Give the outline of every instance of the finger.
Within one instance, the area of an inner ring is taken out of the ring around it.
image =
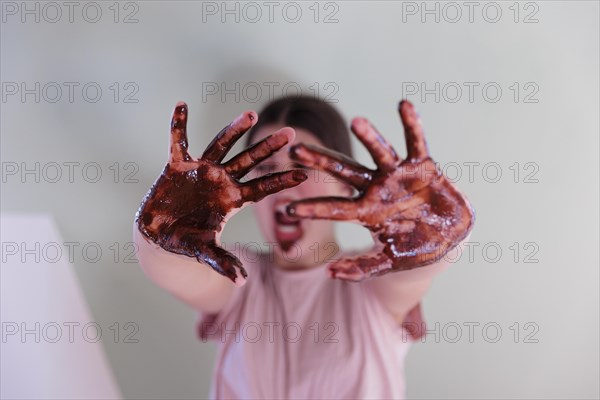
[[[235,285],[239,287],[244,285],[247,277],[247,273],[243,267],[241,261],[231,253],[213,243],[209,243],[196,252],[196,257],[199,261],[207,264],[214,270],[220,274],[230,279]]]
[[[283,128],[272,135],[266,138],[234,157],[226,163],[224,165],[225,170],[232,176],[237,179],[241,178],[262,161],[269,157],[288,143],[293,142],[295,135],[294,129],[289,128]]]
[[[354,118],[351,125],[351,129],[354,133],[367,149],[370,153],[375,163],[381,171],[389,171],[394,170],[399,159],[393,148],[377,130],[364,118]]]
[[[429,157],[429,153],[427,147],[420,119],[415,110],[413,104],[406,100],[402,100],[399,105],[399,112],[404,127],[407,151],[407,159],[413,161],[420,161]]]
[[[372,171],[356,162],[352,159],[342,154],[323,148],[311,145],[306,145],[301,143],[291,147],[289,152],[292,159],[308,167],[318,169],[326,172],[353,186],[359,190],[365,190],[372,177]]]
[[[295,217],[317,219],[325,219],[350,221],[358,219],[358,208],[356,203],[353,199],[341,197],[319,197],[315,198],[295,201],[286,206],[288,214]]]
[[[188,108],[185,102],[178,102],[173,112],[171,123],[170,157],[169,158],[170,162],[174,162],[187,161],[191,159],[188,153],[188,143],[186,127],[187,126]]]
[[[241,184],[242,194],[244,201],[256,202],[261,200],[268,195],[296,186],[308,178],[308,176],[305,171],[298,169],[293,170],[268,174]]]
[[[392,270],[392,264],[389,258],[383,253],[372,252],[362,256],[346,258],[339,261],[335,262],[328,266],[329,273],[331,278],[359,282],[374,276],[382,275]]]
[[[230,124],[221,130],[208,146],[202,156],[202,160],[210,161],[220,163],[230,149],[244,133],[256,123],[258,117],[254,111],[246,111],[239,116]]]

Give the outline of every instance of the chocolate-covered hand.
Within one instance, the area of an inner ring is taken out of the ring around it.
[[[186,128],[188,112],[186,103],[178,103],[174,111],[171,124],[171,140],[169,161],[160,175],[145,197],[136,215],[136,223],[142,233],[166,251],[193,257],[235,282],[239,272],[245,279],[247,275],[239,259],[220,246],[220,236],[226,221],[246,204],[259,201],[266,196],[297,185],[308,177],[301,169],[269,174],[243,183],[238,180],[259,163],[293,140],[294,132],[291,128],[284,128],[242,152],[227,162],[221,163],[227,153],[237,140],[257,122],[257,114],[251,111],[244,113],[219,133],[209,145],[200,159],[195,160],[189,155]]]
[[[293,146],[290,150],[290,157],[301,164],[325,171],[357,189],[358,195],[352,198],[336,197],[324,197],[296,201],[290,204],[287,210],[290,215],[306,218],[355,221],[370,229],[376,245],[369,253],[357,257],[341,259],[328,266],[333,278],[357,281],[391,272],[411,269],[431,264],[441,258],[467,236],[474,223],[474,213],[466,198],[445,178],[429,155],[420,121],[411,103],[403,100],[398,108],[404,126],[407,151],[406,160],[399,158],[394,150],[365,118],[354,118],[351,128],[353,132],[369,151],[377,166],[376,170],[369,169],[340,154],[324,149],[302,144]]]

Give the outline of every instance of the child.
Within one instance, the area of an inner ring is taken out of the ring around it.
[[[419,120],[410,102],[400,102],[399,112],[404,125],[408,154],[404,161],[365,118],[354,118],[351,129],[370,152],[378,168],[369,169],[351,160],[350,139],[342,118],[334,108],[323,101],[305,97],[283,98],[268,105],[258,117],[253,111],[245,112],[219,133],[198,160],[187,153],[187,106],[180,102],[173,113],[169,162],[142,202],[133,227],[140,265],[153,281],[200,312],[199,333],[202,340],[212,339],[220,343],[210,398],[337,398],[405,398],[404,359],[411,342],[424,334],[420,303],[434,276],[449,264],[442,257],[466,239],[475,219],[467,199],[445,179],[429,156]],[[227,221],[241,208],[252,202],[268,253],[249,252],[246,246],[228,246],[231,253],[220,247],[220,235]],[[369,251],[339,254],[332,221],[354,221],[370,229],[374,243]],[[249,130],[246,138],[251,147],[223,163],[229,148]]]

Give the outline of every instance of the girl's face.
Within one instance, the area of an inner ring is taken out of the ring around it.
[[[308,198],[327,196],[349,196],[352,192],[350,188],[324,172],[305,168],[309,178],[297,186],[266,197],[261,201],[253,205],[260,228],[277,265],[289,269],[310,267],[335,258],[338,248],[335,239],[333,222],[328,220],[294,219],[286,215],[285,208],[291,201]],[[288,155],[288,151],[291,145],[298,143],[311,144],[323,147],[323,143],[310,132],[302,129],[295,129],[296,134],[294,142],[287,145],[281,150],[264,161],[249,174],[248,178],[255,178],[269,173],[287,170],[294,168],[304,168],[291,160]],[[254,136],[252,142],[255,143],[265,138],[284,126],[271,124],[263,126]]]

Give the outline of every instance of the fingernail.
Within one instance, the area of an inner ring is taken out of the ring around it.
[[[186,110],[187,105],[183,102],[178,102],[175,109],[176,114],[181,114],[185,112]]]
[[[246,111],[248,112],[244,112],[237,117],[232,121],[231,126],[240,125],[245,126],[247,125],[247,121],[249,121],[250,125],[252,125],[253,121],[256,120],[256,116],[254,112],[252,111]]]
[[[400,108],[404,107],[407,108],[409,112],[410,111],[414,110],[414,108],[413,104],[409,101],[405,99],[403,99],[400,103],[399,109]]]
[[[247,115],[250,122],[251,122],[258,118],[257,117],[254,111],[249,111],[245,113]]]
[[[308,177],[306,173],[304,171],[300,170],[294,170],[292,174],[293,179],[298,182],[301,182],[307,179]]]
[[[352,125],[352,129],[362,129],[364,126],[366,120],[362,117],[357,117],[355,118],[354,118],[351,125]]]
[[[300,149],[301,144],[295,144],[291,146],[288,151],[291,156],[298,156],[299,152],[299,147]]]

